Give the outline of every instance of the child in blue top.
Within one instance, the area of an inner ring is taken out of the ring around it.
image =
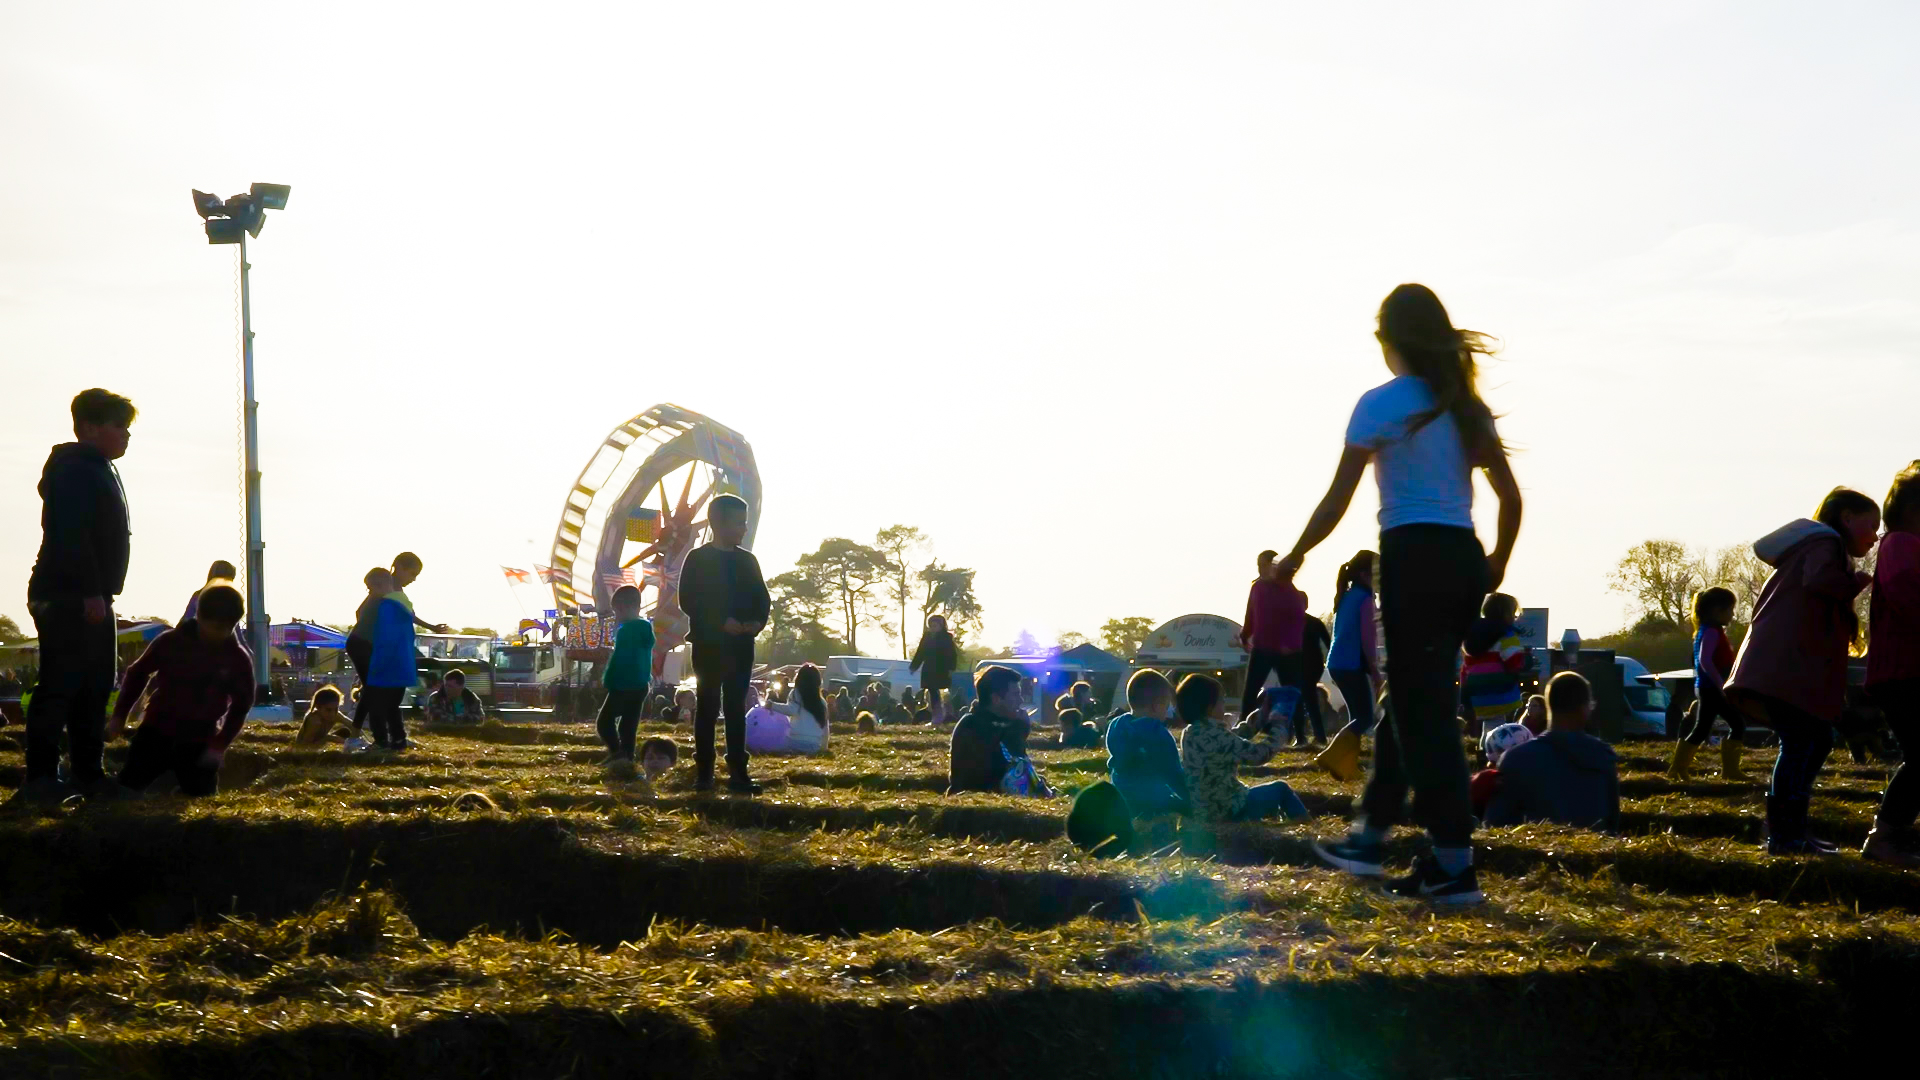
[[[651,623],[639,614],[641,599],[640,589],[632,585],[623,585],[613,593],[611,604],[618,627],[613,652],[602,677],[607,694],[598,717],[598,731],[610,754],[605,764],[630,764],[634,758],[636,732],[649,687],[655,635]]]
[[[1148,668],[1133,674],[1126,687],[1128,711],[1111,720],[1106,733],[1110,779],[1137,817],[1187,812],[1189,791],[1178,747],[1168,727],[1174,697],[1173,688],[1165,676]]]
[[[381,749],[402,750],[410,748],[401,714],[401,706],[407,689],[418,685],[419,680],[415,644],[415,616],[410,602],[396,580],[392,582],[396,587],[379,598],[370,613],[370,654],[362,696],[376,745]]]

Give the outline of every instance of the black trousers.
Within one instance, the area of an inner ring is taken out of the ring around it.
[[[1349,714],[1348,727],[1363,735],[1372,731],[1375,722],[1372,678],[1363,670],[1334,670],[1331,676],[1347,703]]]
[[[1906,772],[1905,766],[1912,757],[1920,757],[1920,679],[1900,679],[1879,683],[1870,688],[1871,699],[1883,710],[1889,727],[1899,742],[1903,760],[1889,779],[1875,822],[1875,827],[1896,830],[1910,828],[1920,816],[1920,779]]]
[[[1740,711],[1729,706],[1722,690],[1702,684],[1698,689],[1696,717],[1684,741],[1697,746],[1708,742],[1716,716],[1727,720],[1734,739],[1743,739],[1746,728],[1746,721]]]
[[[1299,722],[1302,715],[1310,719],[1315,737],[1324,740],[1326,734],[1315,685],[1318,674],[1310,671],[1305,652],[1283,653],[1267,650],[1254,649],[1249,651],[1249,660],[1240,718],[1254,711],[1268,674],[1276,674],[1281,685],[1296,689],[1301,696],[1293,716],[1289,718],[1289,728],[1296,743],[1305,743],[1305,730]]]
[[[715,724],[724,710],[726,737],[726,758],[730,776],[737,779],[746,779],[749,759],[745,736],[745,698],[753,667],[753,639],[744,635],[733,635],[734,640],[716,643],[693,643],[692,664],[698,678],[695,724],[695,759],[698,779],[705,780],[713,777],[715,762]]]
[[[1456,848],[1470,845],[1473,826],[1468,771],[1457,717],[1459,653],[1486,591],[1487,567],[1484,550],[1471,529],[1424,524],[1396,527],[1380,534],[1379,601],[1388,654],[1386,673],[1392,707],[1377,730],[1372,770],[1360,804],[1368,824],[1383,830],[1403,820],[1409,788],[1413,794],[1412,819],[1429,831],[1435,847]]]
[[[210,745],[202,740],[182,740],[141,725],[132,738],[127,760],[118,778],[120,784],[135,790],[143,790],[168,771],[174,773],[181,793],[190,796],[206,796],[216,794],[218,785],[218,765],[205,760]]]
[[[39,640],[40,667],[26,718],[26,780],[51,779],[57,777],[62,733],[67,736],[72,781],[85,787],[104,778],[103,755],[107,705],[117,677],[116,626],[111,609],[99,624],[86,621],[80,599],[31,601],[29,607]]]
[[[353,727],[356,735],[363,733],[367,722],[368,700],[365,692],[371,657],[372,643],[364,638],[349,636],[345,645],[345,651],[351,663],[362,691],[355,704],[353,716]]]
[[[405,741],[406,737],[401,707],[406,692],[406,687],[362,687],[361,706],[365,708],[368,720],[372,727],[374,743],[386,747],[397,747]]]
[[[647,697],[647,689],[643,687],[637,690],[608,690],[598,715],[598,733],[612,754],[633,758],[637,729]]]

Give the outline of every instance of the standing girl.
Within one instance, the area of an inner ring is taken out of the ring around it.
[[[1491,351],[1482,335],[1455,328],[1439,299],[1425,286],[1405,283],[1392,291],[1380,307],[1376,335],[1394,378],[1362,396],[1352,416],[1334,480],[1281,568],[1288,578],[1340,522],[1370,461],[1380,492],[1379,599],[1388,653],[1386,668],[1392,707],[1376,738],[1373,769],[1361,801],[1361,816],[1347,839],[1315,848],[1328,864],[1364,876],[1382,876],[1383,840],[1401,817],[1410,787],[1414,796],[1413,816],[1432,836],[1433,850],[1390,889],[1441,904],[1473,904],[1482,898],[1472,863],[1469,776],[1455,711],[1458,700],[1457,659],[1483,596],[1502,582],[1521,524],[1522,499],[1491,411],[1477,393],[1476,358]],[[1472,470],[1484,468],[1500,504],[1494,553],[1487,555],[1474,533]]]
[[[1736,598],[1730,590],[1714,586],[1695,595],[1692,614],[1697,628],[1693,644],[1696,701],[1695,720],[1683,739],[1676,741],[1667,776],[1675,780],[1686,778],[1697,750],[1710,737],[1716,718],[1726,719],[1732,736],[1722,743],[1722,777],[1728,780],[1740,779],[1739,764],[1746,725],[1738,710],[1728,708],[1724,686],[1735,657],[1726,629],[1735,613]]]
[[[1853,600],[1873,579],[1853,569],[1852,560],[1872,551],[1880,522],[1879,508],[1869,497],[1847,488],[1835,488],[1821,503],[1813,520],[1801,519],[1784,526],[1754,544],[1755,555],[1774,568],[1756,600],[1753,619],[1725,688],[1730,704],[1766,721],[1781,741],[1767,796],[1767,850],[1773,854],[1833,853],[1835,846],[1810,836],[1808,822],[1812,785],[1832,746],[1832,726],[1844,709],[1849,649],[1861,638]]]
[[[1872,645],[1867,658],[1867,688],[1903,748],[1920,748],[1920,461],[1916,461],[1896,476],[1883,507],[1887,531],[1880,545],[1870,600],[1869,635]],[[1920,812],[1920,781],[1906,774],[1903,761],[1890,778],[1874,826],[1861,850],[1864,858],[1910,867],[1920,865],[1920,854],[1916,853],[1913,825]]]
[[[1349,722],[1314,761],[1339,780],[1350,780],[1358,775],[1361,738],[1372,731],[1374,724],[1374,678],[1376,673],[1375,608],[1373,588],[1374,552],[1363,549],[1340,568],[1337,580],[1337,599],[1332,643],[1327,662],[1328,671],[1347,704]]]

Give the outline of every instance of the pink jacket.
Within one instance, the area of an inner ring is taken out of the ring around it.
[[[1777,699],[1825,721],[1834,721],[1843,711],[1847,679],[1849,610],[1861,589],[1839,533],[1816,521],[1801,519],[1777,530],[1754,544],[1755,555],[1774,568],[1756,602],[1753,621],[1742,644],[1726,686],[1728,697],[1746,705],[1754,694]]]
[[[1870,604],[1867,683],[1871,685],[1892,680],[1920,678],[1920,536],[1903,532],[1889,532],[1880,543]]]
[[[1305,594],[1287,581],[1257,579],[1251,584],[1243,628],[1243,639],[1251,649],[1285,653],[1297,652],[1302,646],[1307,601]]]

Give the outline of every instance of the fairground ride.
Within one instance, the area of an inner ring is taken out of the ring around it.
[[[576,625],[585,625],[583,616],[609,612],[612,592],[630,582],[653,594],[650,612],[657,640],[654,656],[657,675],[668,654],[686,639],[687,622],[678,604],[678,578],[685,555],[709,533],[703,511],[713,496],[730,492],[750,505],[745,545],[751,547],[761,512],[761,483],[749,443],[737,432],[703,415],[672,404],[659,404],[614,428],[586,463],[566,500],[555,536],[547,578],[553,590],[556,610]],[[657,492],[658,509],[648,505]]]

